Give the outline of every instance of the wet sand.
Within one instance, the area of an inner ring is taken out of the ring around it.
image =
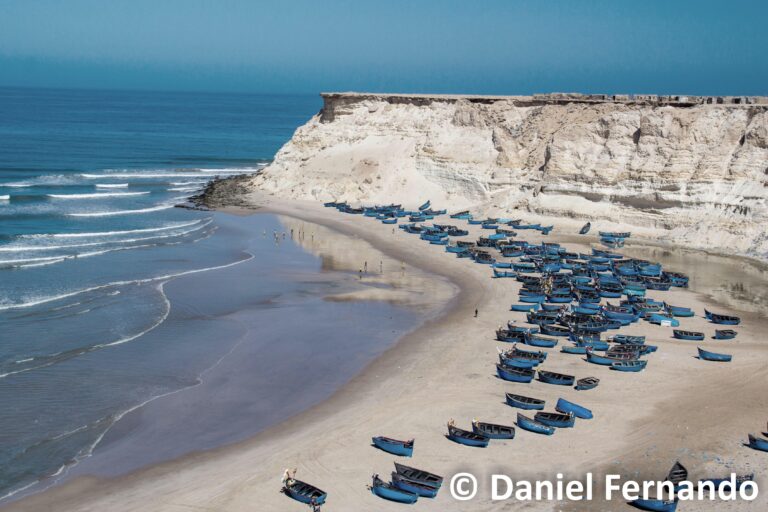
[[[690,478],[754,471],[764,487],[768,456],[741,446],[748,432],[759,431],[765,424],[768,405],[764,391],[768,368],[764,338],[768,321],[756,313],[743,314],[737,340],[693,342],[672,340],[671,329],[640,322],[620,332],[647,335],[648,343],[660,346],[658,352],[649,356],[648,370],[638,374],[621,374],[552,348],[544,369],[581,376],[598,376],[602,381],[597,389],[585,392],[541,383],[513,384],[494,377],[497,342],[492,338],[495,327],[511,319],[524,320],[524,314],[509,312],[509,305],[516,301],[519,283],[511,279],[490,279],[491,268],[459,259],[404,232],[360,216],[344,215],[320,205],[253,196],[250,201],[268,211],[311,221],[350,236],[361,237],[388,256],[450,280],[459,291],[443,314],[407,335],[328,400],[242,443],[182,458],[114,479],[83,478],[12,505],[7,510],[132,510],[301,511],[307,508],[278,493],[280,476],[285,467],[298,467],[298,478],[312,483],[330,493],[324,511],[397,510],[403,507],[374,497],[366,488],[374,471],[387,477],[395,457],[370,447],[371,435],[416,439],[414,458],[400,461],[450,477],[460,471],[474,472],[483,484],[473,502],[454,501],[445,488],[436,500],[419,500],[419,510],[449,511],[520,510],[629,510],[623,502],[583,504],[532,503],[492,503],[488,487],[489,475],[497,472],[520,478],[553,477],[559,472],[578,479],[586,472],[621,474],[624,478],[662,478],[677,458],[690,469]],[[505,391],[546,399],[549,411],[560,396],[591,408],[596,416],[546,438],[519,429],[513,441],[495,441],[485,450],[456,445],[444,437],[446,420],[455,418],[459,426],[469,427],[471,419],[512,425],[517,411],[503,404]],[[675,289],[649,295],[697,311],[696,318],[681,319],[681,328],[714,333],[714,326],[701,317],[705,307],[726,313],[734,311],[692,291]],[[693,511],[762,510],[768,502],[768,494],[762,492],[757,502],[682,504]],[[697,345],[735,355],[731,364],[708,363],[695,358]],[[540,241],[538,233],[521,232],[517,238]],[[480,232],[475,225],[470,239]]]

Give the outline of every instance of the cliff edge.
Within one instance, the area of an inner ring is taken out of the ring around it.
[[[765,98],[549,95],[527,97],[407,95],[327,93],[322,110],[297,131],[260,175],[247,179],[247,186],[288,198],[376,203],[400,202],[411,207],[429,198],[437,208],[476,208],[479,212],[518,217],[535,216],[552,217],[555,224],[592,221],[603,230],[621,226],[641,236],[691,247],[768,259],[768,103]]]

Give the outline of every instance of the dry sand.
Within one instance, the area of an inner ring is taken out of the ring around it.
[[[736,341],[703,341],[698,345],[735,355],[732,364],[706,363],[695,358],[697,342],[671,340],[671,329],[640,322],[620,332],[648,335],[648,342],[659,346],[658,352],[649,356],[648,370],[638,374],[622,374],[552,349],[544,369],[602,379],[599,388],[584,392],[540,383],[514,384],[495,378],[496,345],[493,329],[509,320],[524,321],[524,314],[508,311],[520,285],[514,279],[490,279],[491,268],[460,259],[401,231],[360,216],[344,215],[318,204],[254,196],[253,200],[266,210],[309,221],[364,239],[389,256],[451,280],[459,291],[442,314],[408,335],[329,400],[245,442],[214,451],[193,455],[111,480],[83,478],[8,506],[8,511],[302,511],[308,508],[278,493],[283,468],[298,467],[298,478],[314,484],[330,493],[324,510],[348,512],[401,510],[403,506],[375,498],[366,488],[374,471],[387,478],[397,458],[369,446],[373,435],[416,439],[415,457],[399,461],[449,477],[459,471],[475,472],[482,484],[476,500],[462,503],[451,499],[446,485],[436,500],[421,499],[413,508],[428,511],[539,510],[631,510],[621,500],[588,504],[522,503],[491,503],[488,484],[490,473],[499,472],[520,478],[554,477],[557,471],[578,479],[587,471],[616,473],[628,478],[662,478],[677,458],[690,469],[691,478],[754,470],[764,486],[768,455],[740,446],[748,434],[764,427],[768,402],[764,391],[768,369],[764,339],[768,321],[755,314],[743,314]],[[445,421],[454,417],[459,426],[469,427],[471,418],[512,425],[517,411],[504,404],[504,392],[514,392],[546,399],[549,411],[560,396],[591,408],[596,417],[547,438],[518,429],[514,441],[493,441],[488,449],[468,448],[445,439]],[[682,328],[713,333],[715,327],[702,318],[704,307],[729,311],[688,290],[651,293],[653,297],[696,310],[696,318],[681,319]],[[766,510],[768,493],[762,492],[757,503],[681,504],[680,511]],[[520,232],[519,238],[538,241],[538,233]],[[480,318],[472,318],[477,306]]]

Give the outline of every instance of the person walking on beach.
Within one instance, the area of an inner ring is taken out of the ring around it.
[[[364,270],[366,274],[368,269],[367,261],[365,261],[364,264]]]
[[[478,316],[478,310],[479,309],[475,308],[474,315],[475,318],[479,317]]]
[[[288,488],[292,486],[295,482],[295,477],[297,470],[295,467],[292,471],[290,469],[286,468],[283,474],[281,481],[284,488]]]

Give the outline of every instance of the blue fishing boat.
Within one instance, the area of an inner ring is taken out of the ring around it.
[[[512,278],[516,277],[516,273],[512,271],[501,271],[496,269],[498,268],[493,268],[493,274],[494,278]]]
[[[638,509],[654,512],[675,512],[677,507],[678,501],[676,500],[638,499],[629,502]]]
[[[540,335],[530,334],[525,337],[525,342],[526,345],[543,348],[552,348],[556,346],[558,342],[556,339],[544,337]]]
[[[570,345],[572,346],[565,346],[561,347],[561,352],[569,354],[575,354],[582,355],[586,354],[587,348],[586,346]]]
[[[506,403],[513,407],[526,410],[542,410],[545,405],[545,401],[543,400],[510,393],[506,393]]]
[[[393,224],[397,224],[398,220],[397,218],[387,218],[389,219],[384,219],[380,222],[382,222],[382,224],[387,224],[391,225]]]
[[[680,307],[671,305],[664,302],[664,307],[667,312],[673,316],[680,317],[694,317],[694,312],[690,308],[684,307]]]
[[[542,294],[535,295],[521,295],[519,298],[520,301],[526,303],[535,303],[539,304],[546,301],[546,296]]]
[[[534,417],[534,420],[540,423],[551,427],[562,428],[572,428],[575,423],[575,417],[573,413],[541,412],[537,412]]]
[[[680,324],[678,320],[673,317],[666,315],[658,313],[649,313],[645,318],[648,322],[659,325],[666,325],[672,327],[679,327]]]
[[[459,254],[466,253],[468,252],[468,248],[459,246],[454,246],[448,245],[450,246],[446,246],[446,252]]]
[[[420,211],[427,210],[431,205],[431,201],[427,200],[425,203],[418,207],[419,212]]]
[[[391,484],[401,490],[416,494],[420,497],[433,498],[437,496],[439,489],[410,480],[395,472],[391,472]]]
[[[752,434],[749,434],[748,437],[749,440],[747,446],[756,450],[768,452],[768,439],[762,438]]]
[[[450,217],[454,219],[463,219],[467,220],[471,219],[472,216],[468,210],[464,210],[466,211],[463,211],[451,214]]]
[[[525,430],[536,433],[546,435],[551,435],[555,433],[555,428],[538,422],[518,412],[517,419],[517,426]]]
[[[514,304],[511,307],[511,311],[522,312],[535,311],[539,309],[539,302],[534,303]]]
[[[571,331],[568,327],[556,325],[541,325],[541,333],[547,335],[551,336],[555,336],[568,337]]]
[[[593,350],[587,350],[586,354],[586,358],[589,363],[605,366],[611,366],[613,363],[631,360],[635,360],[638,358],[630,353],[629,356],[616,354],[611,356],[605,355],[600,355],[596,354]]]
[[[418,494],[398,488],[393,484],[382,481],[376,473],[372,477],[372,483],[370,487],[373,494],[387,500],[400,503],[411,504],[415,503],[418,499]]]
[[[520,368],[502,365],[503,364],[496,364],[498,376],[504,380],[512,382],[529,383],[532,381],[535,374],[535,370],[531,368]]]
[[[725,325],[736,325],[740,324],[740,318],[736,316],[732,316],[712,313],[705,309],[705,315],[706,319],[716,324]]]
[[[461,429],[449,423],[448,426],[448,432],[447,437],[451,440],[459,444],[462,444],[467,446],[484,448],[488,446],[489,442],[489,437],[469,431]]]
[[[625,372],[639,372],[643,370],[647,365],[647,361],[643,360],[635,360],[633,361],[618,361],[611,363],[610,367],[613,370]]]
[[[491,439],[513,439],[515,436],[515,427],[475,421],[473,419],[473,433],[484,436]]]
[[[576,336],[577,340],[576,343],[577,345],[586,349],[590,349],[593,351],[607,351],[609,347],[608,342],[598,339],[590,339],[589,337],[581,336]]]
[[[414,443],[413,439],[405,441],[390,438],[382,436],[377,436],[372,438],[373,445],[386,452],[396,455],[411,457],[413,453]]]
[[[550,384],[570,386],[574,384],[575,376],[563,374],[541,370],[538,370],[539,381]]]
[[[715,330],[714,338],[721,340],[728,340],[733,339],[737,336],[737,332],[733,330],[727,329],[725,330]]]
[[[705,336],[703,332],[687,331],[674,329],[673,334],[674,338],[682,340],[695,341],[703,341]]]
[[[712,478],[699,480],[697,488],[700,488],[704,486],[711,486],[715,489],[721,488],[724,490],[730,490],[732,489],[738,491],[743,487],[745,483],[754,481],[754,473],[741,475],[734,475],[733,480],[731,477],[723,478]]]
[[[697,347],[699,359],[708,361],[723,362],[729,362],[732,360],[732,356],[727,354],[718,353],[707,351],[698,347]]]
[[[591,222],[588,222],[580,229],[579,234],[584,235],[588,233],[591,227]]]
[[[327,493],[307,483],[297,480],[291,480],[289,484],[288,483],[283,487],[282,492],[295,500],[306,504],[310,504],[314,501],[315,504],[320,505],[324,504],[327,497]]]
[[[547,352],[543,351],[529,351],[519,348],[515,344],[512,349],[513,352],[516,357],[526,357],[538,359],[538,360],[543,362],[547,357]]]
[[[644,344],[646,340],[646,336],[633,336],[629,335],[615,334],[610,339],[614,342],[620,344],[636,344],[640,345]]]
[[[593,415],[592,411],[582,406],[564,399],[563,398],[559,398],[555,408],[557,411],[566,414],[572,414],[576,417],[582,419],[592,419]]]
[[[589,390],[593,389],[598,386],[600,380],[595,377],[587,377],[578,380],[575,387],[576,390]]]
[[[407,479],[421,484],[436,488],[440,488],[443,481],[443,477],[426,471],[411,467],[395,462],[394,465],[397,473]]]

